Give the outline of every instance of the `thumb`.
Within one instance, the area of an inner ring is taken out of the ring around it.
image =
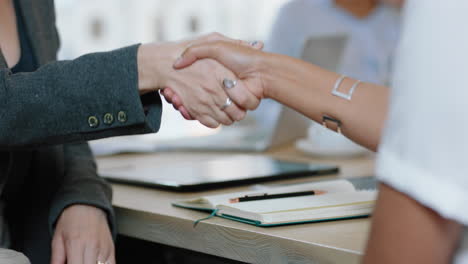
[[[245,70],[245,67],[249,65],[253,58],[253,54],[260,52],[263,47],[263,42],[253,42],[247,45],[241,42],[225,41],[213,41],[189,46],[176,61],[173,66],[176,69],[180,69],[188,67],[198,60],[205,59],[213,59],[224,65],[227,68],[237,74]]]
[[[61,235],[56,234],[52,242],[52,249],[51,264],[65,264],[66,258],[66,252],[64,243],[63,239]]]
[[[180,69],[188,67],[194,63],[198,60],[209,58],[216,60],[218,60],[220,50],[220,46],[221,46],[223,42],[219,41],[217,42],[212,42],[201,44],[197,44],[189,46],[176,61],[173,66],[176,69]]]

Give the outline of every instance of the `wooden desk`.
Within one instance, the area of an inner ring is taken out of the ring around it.
[[[205,213],[173,207],[170,202],[180,199],[224,192],[242,191],[249,187],[241,187],[198,193],[183,194],[126,185],[113,184],[114,198],[113,202],[117,213],[119,233],[127,236],[231,259],[251,263],[338,263],[349,264],[358,263],[364,249],[369,227],[369,219],[360,219],[269,228],[262,228],[223,219],[215,218],[202,222],[194,229],[193,222],[208,215]],[[113,167],[128,164],[147,166],[159,163],[172,163],[192,161],[197,161],[219,155],[206,153],[157,153],[153,154],[123,155],[98,158],[98,165],[101,172]],[[330,177],[356,177],[373,175],[373,161],[371,157],[338,160],[313,159],[298,152],[291,148],[286,148],[267,153],[274,157],[285,160],[306,161],[335,164],[340,165],[341,173]],[[325,178],[321,177],[313,180]]]

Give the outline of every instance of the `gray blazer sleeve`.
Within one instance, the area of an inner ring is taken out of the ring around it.
[[[63,210],[67,207],[76,204],[81,204],[90,205],[101,209],[106,212],[111,230],[115,239],[116,236],[116,228],[113,209],[111,204],[112,198],[112,191],[110,187],[105,181],[97,175],[95,162],[89,147],[87,143],[73,143],[64,145],[64,150],[65,172],[63,181],[52,202],[49,215],[49,229],[53,232],[55,224]]]
[[[157,132],[159,128],[162,109],[160,96],[156,93],[140,97],[138,90],[138,74],[137,55],[138,45],[107,52],[89,54],[74,60],[48,63],[34,72],[13,74],[7,69],[0,69],[0,100],[2,107],[0,114],[0,148],[8,150],[27,147],[28,148],[49,145],[83,141],[113,136]]]

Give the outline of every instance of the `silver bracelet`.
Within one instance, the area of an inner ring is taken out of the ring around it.
[[[339,91],[338,90],[343,82],[347,77],[348,76],[343,75],[341,76],[340,76],[336,82],[334,87],[332,91],[332,94],[336,96],[344,99],[350,101],[352,98],[352,96],[357,87],[361,84],[361,81],[356,81],[351,88],[348,93],[344,93]]]
[[[327,122],[330,122],[335,123],[336,127],[337,127],[336,130],[337,133],[342,134],[342,128],[341,130],[342,122],[339,120],[326,115],[323,115],[322,120],[322,124],[325,128],[329,129]]]

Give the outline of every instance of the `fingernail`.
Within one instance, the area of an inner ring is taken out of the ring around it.
[[[182,61],[183,58],[181,56],[177,58],[174,64],[174,66],[175,66],[179,65]]]

